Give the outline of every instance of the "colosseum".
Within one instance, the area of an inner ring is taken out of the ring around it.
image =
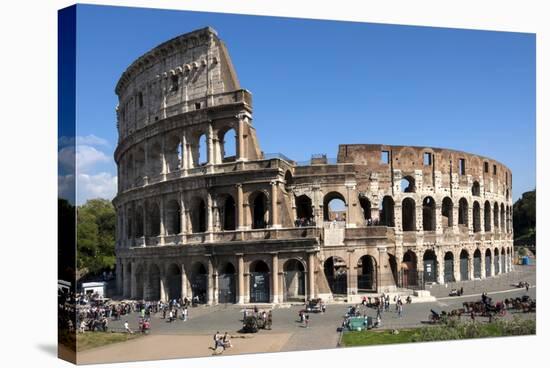
[[[488,278],[511,270],[513,250],[512,217],[512,175],[508,168],[493,159],[450,149],[376,144],[340,144],[335,161],[322,154],[314,155],[307,163],[298,163],[280,154],[267,154],[262,151],[253,124],[251,92],[241,88],[226,47],[212,28],[208,27],[179,36],[156,47],[133,62],[122,75],[115,89],[119,99],[117,113],[119,141],[114,155],[118,168],[118,193],[113,202],[117,212],[116,257],[118,292],[126,298],[157,300],[197,297],[202,303],[283,303],[314,298],[354,301],[366,294],[425,288],[428,284]]]

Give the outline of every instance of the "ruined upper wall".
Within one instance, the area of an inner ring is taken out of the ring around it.
[[[482,181],[486,183],[491,179],[501,187],[501,191],[505,192],[507,188],[511,194],[512,179],[511,171],[504,165],[493,159],[460,151],[447,149],[428,147],[384,145],[376,144],[345,144],[339,145],[338,156],[338,163],[354,163],[360,165],[365,165],[366,172],[373,172],[382,173],[400,169],[403,177],[409,175],[414,176],[415,170],[422,170],[425,184],[431,185],[436,172],[441,173],[442,186],[449,187],[453,175],[457,175],[460,181],[466,183],[468,175],[472,181]],[[462,159],[464,164],[464,171],[460,171]],[[386,151],[388,160],[384,160]],[[425,157],[426,153],[430,157]]]
[[[119,80],[115,89],[119,99],[117,110],[119,141],[150,123],[161,120],[167,117],[217,104],[224,99],[223,94],[239,90],[240,86],[226,48],[214,29],[207,27],[174,38],[156,47],[140,57],[128,67]]]

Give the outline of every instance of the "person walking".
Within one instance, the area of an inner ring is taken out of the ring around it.
[[[403,305],[401,301],[402,300],[398,300],[397,306],[398,308],[398,317],[400,318],[402,317],[403,309]]]
[[[526,292],[530,291],[529,290],[529,284],[527,281],[525,284]]]
[[[305,328],[308,328],[309,322],[309,315],[307,312],[305,315]]]
[[[133,334],[133,332],[130,328],[127,319],[124,324],[125,331],[128,333]]]

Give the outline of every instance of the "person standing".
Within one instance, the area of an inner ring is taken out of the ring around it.
[[[305,315],[305,328],[308,328],[309,322],[309,315],[307,312]]]
[[[403,309],[403,305],[400,299],[399,299],[397,304],[398,308],[398,317],[400,318],[402,317]]]

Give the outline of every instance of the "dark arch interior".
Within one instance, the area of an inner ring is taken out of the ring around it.
[[[265,262],[260,260],[253,262],[250,267],[250,272],[265,273],[269,272],[269,268]]]
[[[415,231],[416,229],[415,201],[411,198],[405,198],[402,203],[402,225],[403,231]]]
[[[236,226],[235,212],[236,210],[235,202],[232,196],[228,196],[224,201],[223,212],[223,230],[235,230]]]
[[[306,225],[307,222],[311,222],[313,219],[312,200],[306,195],[301,195],[296,198],[296,209],[297,225]]]
[[[267,210],[267,196],[262,192],[258,192],[254,198],[252,206],[253,214],[253,221],[252,228],[259,229],[266,228],[267,224],[267,218],[266,220]]]
[[[337,192],[331,192],[324,196],[323,203],[323,209],[324,221],[330,221],[334,220],[345,221],[345,201],[344,196]]]
[[[394,203],[393,199],[389,196],[385,196],[383,199],[381,204],[382,206],[380,210],[380,224],[383,226],[393,227],[395,226],[394,215]]]

